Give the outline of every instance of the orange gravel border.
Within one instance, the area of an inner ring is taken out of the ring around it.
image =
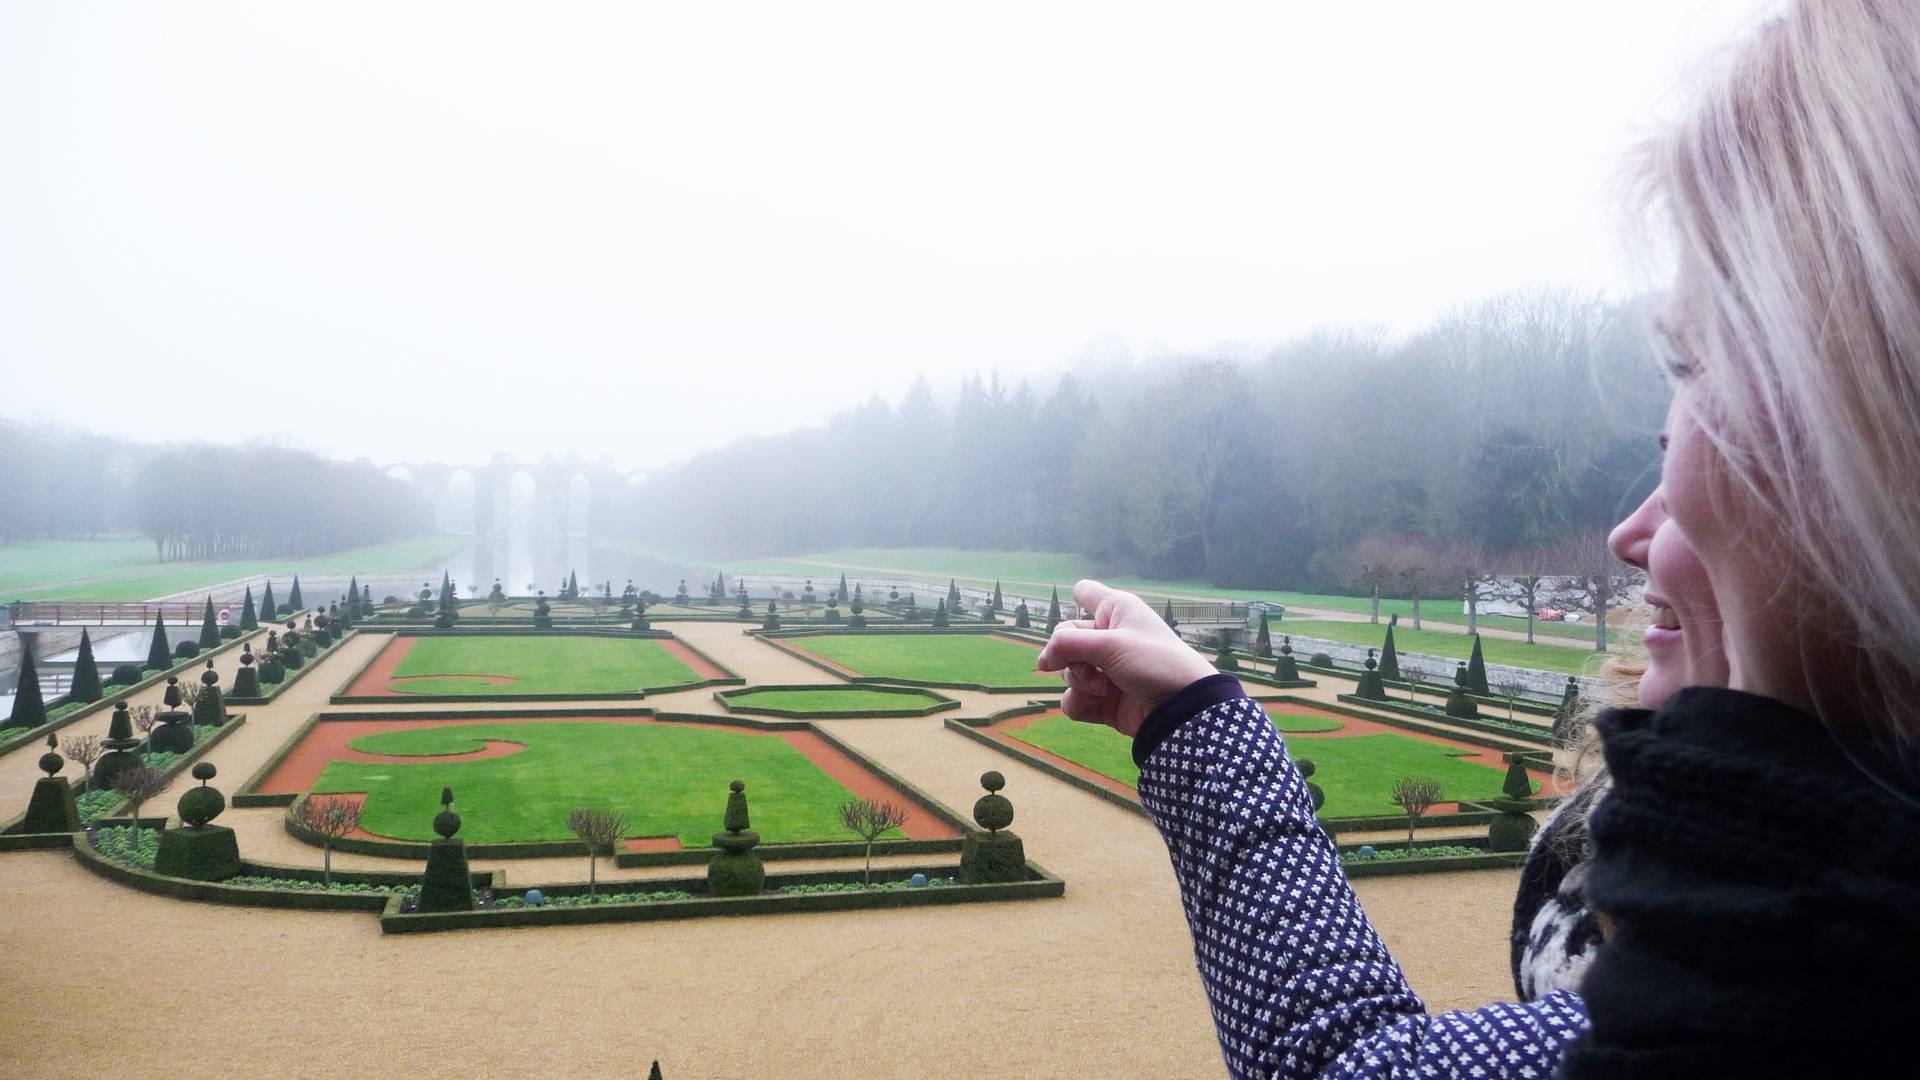
[[[503,723],[606,723],[704,728],[741,735],[772,736],[786,742],[851,793],[870,800],[914,804],[908,795],[811,730],[761,731],[723,724],[624,716],[546,717],[502,713],[484,718],[377,720],[321,720],[256,789],[261,794],[299,794],[307,792],[333,760],[406,764],[427,761],[460,761],[502,756],[524,749],[519,744],[489,740],[486,749],[458,755],[406,756],[371,754],[351,749],[349,742],[364,735],[422,728],[468,726]],[[928,814],[913,814],[901,831],[911,840],[958,839],[960,830]],[[677,839],[668,847],[657,846],[670,838],[642,838],[629,841],[629,850],[678,850]]]

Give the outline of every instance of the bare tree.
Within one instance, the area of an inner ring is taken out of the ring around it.
[[[68,736],[61,740],[59,746],[60,751],[66,758],[82,765],[83,769],[83,791],[90,782],[90,767],[105,753],[98,737],[94,735]]]
[[[1412,853],[1417,821],[1426,811],[1441,800],[1442,790],[1439,781],[1429,778],[1403,778],[1395,782],[1390,792],[1391,801],[1408,815],[1408,853]]]
[[[1517,699],[1525,693],[1527,689],[1526,683],[1517,679],[1510,678],[1497,681],[1492,688],[1498,695],[1506,699],[1508,707],[1510,722],[1515,719],[1514,711]]]
[[[1595,651],[1607,651],[1607,614],[1631,590],[1644,581],[1644,575],[1637,569],[1619,561],[1608,547],[1606,534],[1595,530],[1570,536],[1554,548],[1555,560],[1565,573],[1560,600],[1576,610],[1593,614],[1595,618]]]
[[[1403,656],[1399,661],[1401,677],[1410,687],[1410,703],[1419,704],[1419,695],[1430,683],[1434,685],[1437,695],[1439,679],[1437,671],[1429,667],[1423,662],[1413,661]]]
[[[1368,596],[1371,601],[1370,622],[1378,624],[1381,592],[1394,583],[1397,563],[1394,541],[1384,534],[1370,534],[1353,543],[1340,557],[1337,564],[1337,574],[1343,584]]]
[[[343,797],[309,795],[296,806],[292,817],[296,825],[319,836],[323,849],[323,887],[331,887],[331,849],[334,842],[352,832],[358,827],[364,806],[361,801]]]
[[[1412,607],[1412,626],[1416,631],[1421,629],[1421,603],[1424,598],[1444,593],[1451,589],[1453,575],[1446,565],[1446,553],[1425,536],[1405,535],[1394,538],[1390,565],[1394,580],[1402,594],[1410,599]]]
[[[155,706],[149,705],[134,706],[130,711],[132,722],[135,729],[143,735],[148,734],[156,724],[158,719],[158,711]]]
[[[586,847],[590,865],[589,892],[590,903],[597,895],[597,857],[602,853],[613,854],[613,846],[629,828],[628,817],[609,811],[582,807],[571,810],[566,825]]]
[[[841,804],[840,811],[843,826],[863,839],[866,846],[866,863],[862,883],[871,885],[871,863],[872,847],[877,838],[889,831],[903,826],[910,814],[906,807],[889,802],[876,802],[862,798],[855,798]]]
[[[113,777],[113,788],[129,804],[132,821],[132,848],[137,852],[140,836],[139,809],[145,801],[161,793],[170,781],[159,771],[141,765],[126,769]]]
[[[1494,560],[1490,551],[1483,542],[1471,538],[1454,542],[1445,549],[1444,566],[1452,576],[1454,586],[1466,608],[1468,635],[1478,633],[1479,604],[1484,600],[1495,598],[1494,586],[1497,580],[1492,570]]]
[[[1522,549],[1499,557],[1506,569],[1491,588],[1497,598],[1519,605],[1523,609],[1527,621],[1526,640],[1531,645],[1535,640],[1535,627],[1539,611],[1555,594],[1557,587],[1556,574],[1558,570],[1556,553],[1541,549]]]

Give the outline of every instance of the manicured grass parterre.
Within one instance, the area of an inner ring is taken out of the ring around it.
[[[675,836],[685,847],[705,847],[721,827],[730,779],[746,781],[753,826],[767,843],[847,840],[837,809],[851,794],[790,744],[773,734],[671,725],[579,722],[575,723],[486,723],[411,729],[360,737],[351,744],[355,750],[390,755],[421,756],[470,753],[493,741],[518,743],[524,750],[486,759],[413,763],[332,762],[311,789],[317,793],[366,792],[361,828],[376,835],[404,840],[431,840],[442,787],[452,786],[462,821],[460,836],[471,842],[553,841],[572,838],[565,821],[575,806],[609,809],[629,817],[628,837]]]
[[[1316,762],[1315,780],[1328,796],[1320,816],[1330,818],[1390,815],[1401,813],[1388,796],[1393,782],[1404,777],[1430,777],[1441,782],[1444,802],[1500,798],[1504,771],[1461,758],[1469,752],[1407,735],[1380,733],[1366,735],[1295,741],[1289,745],[1289,754]],[[1063,716],[1050,716],[1007,734],[1132,787],[1137,785],[1139,772],[1131,756],[1132,739],[1104,726],[1080,723]],[[1339,722],[1320,717],[1302,717],[1270,712],[1279,731],[1291,733],[1339,728]]]
[[[818,688],[775,690],[754,690],[726,695],[729,705],[803,713],[830,715],[843,712],[918,709],[937,704],[946,699],[930,693],[884,691],[850,686],[823,686]]]
[[[434,534],[301,559],[281,560],[232,560],[161,563],[156,560],[154,544],[143,537],[125,536],[26,542],[0,545],[0,602],[17,599],[110,602],[138,601],[263,573],[277,580],[297,574],[332,572],[369,574],[410,571],[436,566],[459,551],[465,540],[456,536]]]
[[[809,651],[866,676],[946,683],[972,683],[990,687],[1021,687],[1057,681],[1057,676],[1036,672],[1035,665],[1039,652],[1038,646],[987,634],[903,634],[820,635],[790,639],[790,644]]]
[[[427,695],[479,695],[621,693],[698,681],[701,677],[654,639],[586,636],[501,635],[425,637],[416,639],[396,670],[388,692]],[[461,678],[457,676],[501,676],[514,681],[502,684],[485,678]]]

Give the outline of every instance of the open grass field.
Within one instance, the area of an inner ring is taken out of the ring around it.
[[[144,600],[258,574],[285,575],[330,572],[371,574],[430,569],[456,553],[466,541],[461,537],[435,534],[302,559],[282,560],[234,560],[158,563],[153,544],[143,537],[122,535],[83,540],[36,541],[0,545],[0,602],[18,599],[105,602],[127,602]]]
[[[757,690],[742,694],[730,694],[727,699],[730,705],[829,715],[840,712],[866,710],[896,710],[924,708],[938,703],[943,699],[930,693],[902,693],[873,690],[860,687],[830,685],[802,690]]]
[[[1444,802],[1501,797],[1505,771],[1462,758],[1473,753],[1400,733],[1373,733],[1360,735],[1295,740],[1288,746],[1291,756],[1313,760],[1317,768],[1313,780],[1322,786],[1328,799],[1320,814],[1326,818],[1390,815],[1400,812],[1389,799],[1390,786],[1402,777],[1429,777],[1440,781]],[[1046,716],[1023,729],[1006,731],[1007,735],[1050,752],[1131,787],[1137,785],[1139,773],[1131,755],[1132,739],[1104,726],[1080,723],[1063,716]],[[1292,716],[1276,709],[1269,714],[1283,735],[1339,730],[1341,722],[1318,716]]]
[[[407,763],[333,761],[312,788],[319,793],[365,792],[367,797],[360,828],[376,835],[407,840],[431,840],[442,787],[452,786],[462,821],[460,836],[472,842],[568,840],[567,816],[576,806],[610,809],[630,817],[629,837],[676,836],[684,847],[706,846],[722,825],[729,781],[745,780],[753,825],[768,843],[849,839],[838,818],[838,808],[850,792],[778,735],[672,725],[597,723],[521,723],[502,722],[412,729],[359,737],[350,746],[366,753],[423,757],[481,751],[491,742],[511,742],[523,750],[480,760]]]
[[[805,575],[836,581],[839,574],[879,576],[944,585],[950,578],[967,587],[989,589],[997,578],[1007,587],[1033,591],[1061,585],[1063,592],[1077,579],[1091,576],[1157,600],[1167,594],[1239,601],[1253,600],[1360,615],[1371,612],[1368,597],[1217,586],[1198,580],[1161,580],[1128,575],[1106,575],[1091,561],[1073,552],[975,550],[934,547],[930,548],[845,548],[785,557],[749,560],[727,566],[730,573]],[[1436,620],[1452,627],[1442,632],[1463,633],[1466,617],[1461,602],[1429,599],[1422,601],[1423,620]],[[1592,643],[1593,627],[1559,623],[1536,623],[1536,638]],[[1406,599],[1383,598],[1379,607],[1382,619],[1397,613],[1403,621],[1412,619],[1412,602]],[[1524,618],[1481,615],[1485,627],[1525,632]],[[1638,640],[1638,631],[1626,631],[1625,640]],[[693,556],[675,555],[684,561],[702,562]]]
[[[572,694],[606,692],[621,693],[698,681],[701,677],[655,639],[582,636],[501,635],[483,636],[424,637],[414,640],[384,692],[431,695],[450,694]],[[481,675],[511,679],[505,684]]]
[[[804,637],[789,642],[866,676],[952,683],[972,683],[992,687],[1018,687],[1056,682],[1059,677],[1034,670],[1039,649],[1033,645],[987,634],[857,634]]]
[[[1590,665],[1597,665],[1604,654],[1556,645],[1533,644],[1483,636],[1483,655],[1487,662],[1568,674],[1587,674]],[[1283,634],[1322,638],[1356,645],[1378,647],[1384,640],[1387,626],[1326,620],[1288,620],[1272,629],[1276,638]],[[1396,648],[1403,652],[1416,652],[1465,661],[1471,653],[1472,639],[1464,635],[1430,630],[1415,631],[1403,624],[1395,628]],[[1295,652],[1304,654],[1312,651],[1295,642]],[[1429,673],[1437,677],[1451,678],[1452,671]]]

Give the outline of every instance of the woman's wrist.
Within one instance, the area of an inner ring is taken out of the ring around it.
[[[1134,737],[1132,752],[1135,765],[1144,767],[1147,759],[1165,738],[1186,721],[1214,705],[1245,696],[1242,686],[1234,675],[1212,672],[1189,683],[1160,702],[1142,722]]]

